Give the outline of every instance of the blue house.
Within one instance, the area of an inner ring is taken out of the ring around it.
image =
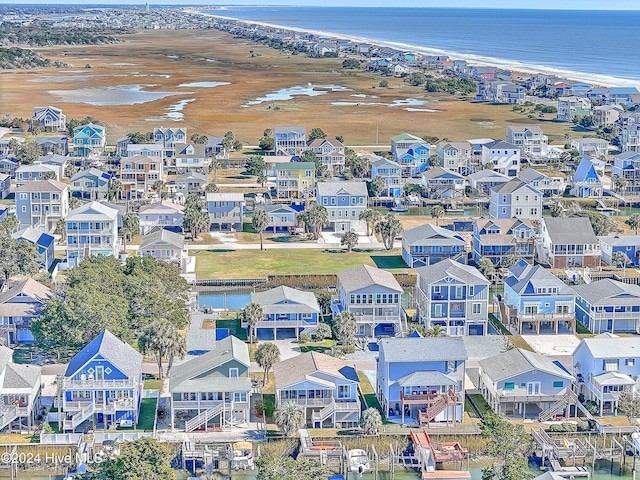
[[[623,194],[636,195],[640,193],[640,152],[629,150],[614,157],[611,174],[614,186],[616,178],[624,178],[627,182]]]
[[[599,174],[596,172],[596,166],[592,160],[587,157],[583,157],[574,174],[571,180],[570,194],[579,198],[598,197],[602,197],[603,193],[603,184]]]
[[[574,374],[578,380],[579,394],[584,395],[585,400],[595,401],[599,408],[599,415],[612,414],[617,414],[619,396],[623,391],[631,392],[634,388],[640,372],[640,337],[619,337],[610,333],[604,333],[591,338],[584,338],[573,353],[573,360]]]
[[[48,234],[41,232],[36,229],[31,227],[28,227],[13,234],[13,237],[17,239],[27,241],[36,247],[39,256],[35,259],[41,269],[48,270],[51,266],[54,260],[54,245],[55,241],[54,237]]]
[[[384,181],[384,189],[377,196],[390,197],[398,197],[402,196],[402,183],[401,166],[397,163],[381,157],[371,163],[371,178],[381,177]]]
[[[430,156],[430,145],[419,137],[406,133],[402,133],[391,138],[391,152],[394,156],[395,160],[402,168],[402,175],[405,177],[413,177],[419,175],[419,173],[427,169],[429,165],[428,161]]]
[[[570,404],[578,400],[570,394],[575,379],[561,364],[541,354],[517,348],[480,360],[479,389],[487,402],[497,414],[509,417],[534,418],[540,421],[545,421],[560,415],[568,415]]]
[[[98,155],[104,153],[106,145],[106,131],[104,126],[103,126],[90,123],[85,125],[81,125],[73,129],[73,134],[74,156],[87,157],[93,154]]]
[[[483,257],[489,258],[495,265],[501,265],[510,255],[517,255],[523,258],[532,260],[534,255],[534,241],[536,230],[528,220],[512,219],[493,219],[479,218],[473,224],[473,240],[472,244],[473,258],[476,263]]]
[[[65,415],[63,426],[64,431],[74,431],[87,420],[91,420],[94,425],[102,424],[106,429],[115,424],[122,426],[132,426],[137,424],[139,416],[142,385],[142,368],[143,356],[129,345],[120,340],[106,329],[71,359],[62,381],[62,405],[57,405]]]
[[[424,196],[431,199],[463,197],[465,188],[465,178],[460,173],[437,166],[429,168],[422,173],[421,182],[423,188]]]
[[[450,259],[446,259],[436,264],[417,268],[416,288],[417,320],[428,328],[438,325],[449,336],[485,335],[487,331],[489,280],[473,266],[464,265]]]
[[[462,337],[440,337],[424,338],[406,337],[404,338],[384,338],[379,343],[379,353],[376,369],[376,395],[389,421],[416,426],[427,425],[432,422],[463,422],[465,363],[468,357]]]
[[[501,314],[503,323],[515,326],[518,334],[522,335],[524,323],[528,324],[530,330],[536,329],[536,334],[540,334],[541,327],[552,326],[556,335],[561,323],[567,322],[571,323],[571,331],[575,332],[575,304],[576,294],[573,290],[557,277],[540,265],[530,265],[525,260],[522,260],[508,268],[508,275],[504,281],[504,303],[501,307]]]
[[[301,291],[285,286],[281,286],[262,292],[252,292],[250,296],[251,302],[260,305],[263,311],[264,317],[255,327],[255,336],[261,340],[270,340],[288,338],[298,338],[300,333],[315,333],[321,311],[314,293]]]
[[[592,283],[575,286],[576,298],[575,310],[577,319],[593,333],[611,332],[636,333],[640,330],[640,285],[628,284],[610,279],[603,279]]]
[[[78,171],[70,180],[70,191],[72,196],[85,199],[97,200],[106,198],[112,178],[112,175],[96,168],[88,168],[90,169]]]
[[[626,266],[640,266],[640,236],[634,235],[614,235],[612,236],[602,236],[598,237],[600,244],[601,253],[603,261],[610,265],[614,265],[613,256],[616,252],[620,252],[624,254],[628,257],[629,261]]]
[[[508,218],[514,218],[533,220],[540,220],[542,217],[542,193],[536,189],[518,179],[514,179],[490,190],[490,202],[489,207],[490,217],[499,219]]]
[[[402,257],[404,261],[410,268],[414,268],[433,264],[445,259],[453,259],[464,263],[466,260],[465,250],[466,246],[466,241],[459,235],[447,229],[437,226],[429,224],[425,224],[406,231],[402,235]]]
[[[244,195],[241,193],[224,193],[217,192],[213,193],[207,193],[206,198],[211,227],[211,230],[231,230],[242,231],[243,226],[244,204]]]
[[[329,225],[335,232],[347,232],[352,230],[361,231],[364,229],[364,224],[359,218],[360,214],[366,210],[368,194],[365,182],[359,181],[328,181],[324,182],[319,182],[316,187],[317,192],[316,203],[326,208],[329,216]]]

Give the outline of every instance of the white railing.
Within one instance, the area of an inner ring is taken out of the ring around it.
[[[137,385],[135,379],[106,380],[88,379],[83,379],[77,380],[65,378],[62,385],[63,389],[72,388],[80,388],[89,389],[93,388],[104,389],[112,388],[133,387]]]
[[[18,407],[16,406],[10,406],[4,408],[1,416],[0,417],[0,430],[4,428],[19,416]]]
[[[65,420],[63,425],[65,430],[73,430],[93,414],[95,410],[95,407],[93,403],[89,403],[81,410],[72,416],[70,420]]]
[[[280,401],[283,402],[292,402],[300,406],[307,407],[319,407],[327,405],[332,403],[335,401],[331,396],[326,398],[303,398],[291,399],[281,398]]]
[[[224,412],[225,404],[223,403],[213,408],[209,409],[202,412],[196,416],[185,422],[185,431],[190,432],[194,430],[200,426],[204,424],[206,425],[209,421],[216,416],[221,414]]]

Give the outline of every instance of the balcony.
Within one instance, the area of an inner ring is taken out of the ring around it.
[[[125,411],[134,410],[136,407],[136,403],[133,398],[128,398],[111,401],[109,398],[107,401],[91,401],[90,399],[71,401],[63,401],[63,410],[66,412],[70,412],[81,411],[89,405],[94,404],[94,411],[106,414],[115,414],[116,411]]]
[[[135,379],[122,379],[118,380],[110,379],[112,380],[85,379],[75,380],[68,378],[63,378],[62,385],[63,390],[74,389],[92,389],[105,390],[112,389],[133,388],[137,388],[139,384]]]
[[[222,404],[232,405],[240,407],[244,406],[248,406],[249,401],[248,400],[244,402],[233,402],[230,400],[223,401],[221,400],[189,400],[171,401],[171,407],[174,409],[188,410],[199,409],[205,409],[214,408]]]
[[[326,398],[303,398],[291,399],[281,398],[279,402],[292,402],[302,407],[323,407],[328,405],[334,403],[334,397],[328,397]]]

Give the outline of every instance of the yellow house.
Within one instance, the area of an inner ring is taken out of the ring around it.
[[[312,162],[289,162],[287,163],[278,163],[275,165],[276,177],[276,189],[278,198],[307,198],[315,196],[315,187],[316,165]]]

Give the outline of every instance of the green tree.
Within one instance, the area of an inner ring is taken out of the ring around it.
[[[57,179],[57,175],[56,172],[52,171],[47,171],[44,178],[46,180],[55,180]]]
[[[624,192],[629,183],[628,180],[624,177],[616,176],[614,182],[614,186],[616,190],[620,192],[624,195]]]
[[[231,131],[227,131],[224,136],[222,143],[223,147],[226,151],[230,151],[233,149],[235,141],[235,136],[233,132]]]
[[[447,336],[446,331],[440,324],[434,324],[424,332],[424,336],[427,337],[443,337]]]
[[[352,161],[348,165],[345,159],[345,167],[349,167],[354,177],[358,178],[362,178],[369,173],[371,166],[370,161],[367,157],[361,156],[355,156]]]
[[[375,228],[377,233],[381,235],[385,249],[390,251],[394,246],[395,237],[403,232],[403,227],[401,222],[392,213],[388,213],[377,223]]]
[[[14,232],[19,226],[19,222],[16,216],[8,216],[0,221],[0,234],[10,234]]]
[[[389,86],[389,85],[388,81],[383,79],[384,80],[380,81],[378,86],[381,88],[388,88]]]
[[[327,137],[326,133],[321,129],[316,127],[311,130],[308,136],[308,141],[312,141],[316,139],[323,139]]]
[[[615,223],[614,220],[607,216],[602,213],[594,211],[583,210],[579,212],[574,213],[573,216],[582,217],[587,217],[589,220],[596,236],[605,236],[609,234],[614,227]]]
[[[49,353],[67,358],[72,354],[76,352],[84,346],[83,325],[73,324],[70,320],[71,315],[67,308],[65,300],[59,296],[55,296],[48,300],[45,306],[40,310],[40,315],[32,320],[31,331],[38,346]]]
[[[78,170],[73,164],[69,164],[65,167],[64,172],[64,176],[68,178],[72,178],[77,172]]]
[[[483,257],[479,260],[477,268],[483,275],[489,279],[494,275],[495,271],[495,267],[493,263],[488,257]]]
[[[16,157],[19,159],[22,164],[31,164],[40,159],[42,153],[42,149],[40,145],[34,141],[29,142],[25,142],[21,144],[16,153]]]
[[[255,336],[255,329],[258,323],[264,319],[264,314],[262,306],[260,304],[251,302],[244,307],[241,314],[243,321],[247,324],[250,343],[252,348],[253,343],[253,339]]]
[[[248,158],[246,166],[246,170],[250,175],[257,176],[265,173],[267,169],[267,165],[262,156],[252,155]]]
[[[267,212],[263,209],[258,209],[258,208],[254,210],[252,221],[252,225],[255,230],[259,233],[260,239],[260,250],[263,251],[263,233],[268,226],[269,220]]]
[[[435,205],[435,206],[431,208],[431,217],[435,219],[436,223],[436,226],[440,225],[439,224],[439,219],[445,215],[445,211],[443,207],[440,205]]]
[[[384,178],[378,175],[373,178],[367,184],[369,196],[373,197],[377,197],[381,195],[385,190],[386,186]]]
[[[205,187],[205,192],[208,193],[215,193],[219,191],[219,187],[213,182],[209,182]]]
[[[353,313],[345,310],[336,316],[334,325],[336,330],[336,336],[339,342],[344,346],[354,346],[355,342],[355,336],[357,329],[357,324],[356,319]]]
[[[622,413],[627,416],[629,420],[632,424],[635,423],[635,420],[640,417],[640,394],[639,392],[624,390],[626,391],[621,392],[618,399],[618,412]]]
[[[213,171],[214,175],[213,182],[217,182],[217,172],[222,168],[222,164],[218,161],[214,159],[214,160],[211,161],[210,167],[210,171]]]
[[[354,231],[348,231],[350,232],[345,232],[341,240],[341,245],[347,247],[347,252],[351,252],[354,247],[357,246],[359,237],[358,236]]]
[[[190,137],[192,143],[199,144],[206,144],[208,141],[208,136],[195,133]]]
[[[317,170],[318,169],[322,166],[322,164],[320,159],[317,155],[313,150],[305,150],[299,157],[299,161],[302,162],[310,162],[315,164]]]
[[[325,480],[331,475],[331,471],[328,466],[323,466],[317,459],[300,456],[295,460],[290,456],[283,457],[282,455],[274,454],[261,456],[255,463],[258,471],[256,480]]]
[[[161,443],[149,437],[144,437],[131,441],[126,441],[119,445],[119,456],[91,464],[88,473],[81,477],[87,480],[170,480],[175,479],[175,471],[170,464],[173,453],[170,448],[169,444]]]
[[[330,312],[331,297],[331,293],[327,290],[319,290],[315,292],[315,295],[322,313],[326,314]]]
[[[379,430],[382,425],[382,418],[379,411],[375,408],[370,407],[363,411],[360,420],[360,425],[365,435],[373,435],[377,434]]]
[[[332,332],[331,328],[329,324],[323,322],[319,322],[317,325],[317,329],[315,334],[314,335],[316,339],[317,340],[321,340],[328,339],[332,338]]]
[[[429,166],[432,167],[439,166],[440,164],[440,160],[438,156],[439,155],[433,154],[431,155],[430,156],[428,162]]]
[[[636,213],[633,213],[625,222],[628,226],[634,230],[636,236],[637,234],[638,236],[638,231],[640,228],[640,214]]]
[[[497,458],[500,463],[483,470],[483,479],[510,480],[521,480],[530,479],[534,477],[529,471],[526,459],[533,449],[532,438],[524,429],[522,425],[513,424],[493,413],[488,413],[483,418],[480,425],[482,437],[487,441],[483,453]]]
[[[556,218],[558,217],[562,217],[564,214],[564,209],[561,203],[559,202],[550,207],[550,212],[552,217]]]
[[[258,145],[260,149],[261,150],[265,151],[269,151],[273,150],[274,146],[274,139],[273,137],[269,137],[263,136],[259,141]]]
[[[124,216],[123,214],[121,232],[123,240],[123,251],[126,251],[126,245],[127,241],[130,241],[133,236],[140,233],[140,226],[139,217],[136,213],[132,212],[127,212]]]
[[[160,380],[163,380],[165,375],[162,365],[163,359],[170,359],[178,352],[186,351],[186,344],[183,349],[179,344],[185,342],[184,336],[178,333],[175,326],[169,321],[165,319],[158,319],[149,325],[138,339],[138,346],[141,352],[145,355],[150,354],[154,356],[157,362]],[[174,360],[170,360],[171,364]]]
[[[3,276],[3,282],[1,291],[7,290],[8,282],[11,277],[17,275],[31,275],[38,272],[39,266],[35,260],[38,254],[35,245],[27,241],[15,239],[12,237],[10,232],[0,233],[0,271]],[[10,228],[7,223],[5,228]]]
[[[166,184],[163,180],[159,179],[160,180],[157,180],[153,183],[152,188],[157,195],[158,195],[160,199],[164,199],[166,197],[166,193],[164,191]]]
[[[121,180],[117,179],[113,180],[109,186],[107,193],[107,197],[110,201],[115,199],[116,197],[120,197],[124,189],[124,186]]]
[[[274,421],[285,437],[290,437],[295,432],[301,428],[305,423],[304,411],[300,405],[292,401],[285,401],[274,411]]]
[[[258,346],[255,353],[255,361],[263,370],[263,386],[265,385],[267,380],[269,371],[280,359],[280,352],[278,347],[273,343],[266,342],[259,345]]]
[[[376,224],[382,219],[382,215],[379,211],[369,208],[368,208],[361,212],[359,216],[359,220],[366,222],[366,232],[367,236],[371,236],[374,233]]]
[[[328,213],[325,207],[315,204],[310,208],[305,210],[298,214],[298,221],[304,223],[308,231],[312,233],[314,240],[318,240],[322,227],[328,225]]]
[[[64,219],[59,219],[56,223],[54,233],[58,235],[60,235],[62,243],[66,241],[66,223]]]
[[[623,269],[623,276],[626,276],[626,267],[631,261],[627,254],[621,251],[617,251],[612,254],[611,259],[612,263],[616,266],[621,266]]]
[[[133,132],[126,135],[129,140],[130,144],[140,144],[153,143],[153,132],[148,132],[144,133],[138,132]]]
[[[187,197],[185,204],[183,226],[184,230],[189,230],[193,239],[197,239],[200,233],[209,229],[209,214],[204,210],[205,206],[203,198],[195,193],[191,193]]]

